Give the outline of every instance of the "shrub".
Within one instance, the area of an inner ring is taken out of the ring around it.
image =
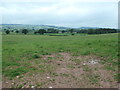
[[[27,29],[23,29],[22,32],[22,33],[27,34],[28,32],[28,30]]]
[[[39,58],[40,57],[36,54],[35,54],[31,57],[35,58]]]
[[[75,35],[73,32],[71,35]]]
[[[9,34],[11,32],[8,30],[6,30],[6,34]]]

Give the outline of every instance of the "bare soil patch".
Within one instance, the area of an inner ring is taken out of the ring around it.
[[[37,62],[45,61],[46,62],[39,63],[35,63],[34,59],[32,62],[33,66],[36,66],[37,69],[41,69],[43,67],[38,67],[38,65],[44,65],[45,67],[46,72],[31,72],[21,75],[10,80],[8,77],[3,76],[3,89],[4,87],[9,88],[117,88],[117,82],[114,78],[113,75],[118,72],[115,72],[107,70],[104,69],[104,65],[100,63],[101,59],[97,57],[92,55],[86,56],[72,56],[72,54],[63,52],[61,53],[49,55],[43,55],[41,59],[38,61]],[[52,66],[53,69],[50,69],[49,66]]]

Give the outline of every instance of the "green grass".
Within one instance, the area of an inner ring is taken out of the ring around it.
[[[2,34],[1,36],[2,33],[0,31],[0,81],[2,81]]]
[[[7,76],[11,77],[15,77],[25,73],[29,71],[24,67],[18,67],[20,68],[15,68],[8,71],[3,72],[5,71],[2,72]]]
[[[65,52],[69,52],[73,54],[74,55],[88,55],[93,54],[100,57],[104,57],[107,58],[104,63],[111,63],[115,65],[113,66],[117,65],[117,61],[113,62],[115,61],[112,60],[117,59],[118,55],[118,34],[112,34],[94,35],[88,35],[82,36],[78,34],[77,35],[71,36],[57,36],[39,35],[3,35],[3,48],[2,46],[3,52],[3,75],[11,76],[12,77],[16,77],[14,76],[19,75],[22,73],[26,73],[31,66],[32,66],[31,62],[35,61],[36,63],[38,58],[41,59],[40,56],[43,55],[49,55],[53,53]],[[43,67],[43,69],[38,70],[43,73],[46,67]],[[28,71],[35,71],[37,70],[31,69]],[[8,67],[17,67],[11,69]],[[74,61],[77,62],[81,62],[78,60]],[[48,65],[46,70],[50,67]],[[112,69],[110,68],[106,67],[108,68],[106,69]],[[43,61],[41,60],[41,62],[45,62]],[[51,68],[53,68],[52,66]]]

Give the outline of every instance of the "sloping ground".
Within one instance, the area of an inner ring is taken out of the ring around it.
[[[2,87],[2,39],[1,30],[0,33],[0,90]]]
[[[3,76],[3,88],[6,87],[11,88],[9,87],[16,88],[116,88],[117,86],[117,82],[114,78],[113,75],[118,72],[107,70],[106,71],[104,64],[101,64],[101,62],[102,58],[98,58],[98,57],[92,55],[86,56],[72,56],[72,54],[63,52],[63,53],[54,54],[50,55],[44,55],[40,57],[42,58],[29,62],[37,69],[41,71],[37,72],[31,72],[18,76],[13,79],[10,80],[8,77]]]

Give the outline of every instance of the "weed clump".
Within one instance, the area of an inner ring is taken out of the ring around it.
[[[40,56],[36,54],[35,54],[31,57],[34,58],[39,58]]]
[[[41,55],[52,55],[50,53],[46,52],[45,52]]]

